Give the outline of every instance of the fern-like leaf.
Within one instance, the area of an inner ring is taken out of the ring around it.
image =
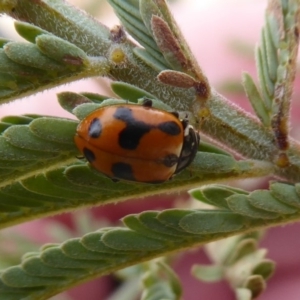
[[[204,187],[197,192],[204,194],[208,202],[213,202],[216,194],[222,195],[228,204],[226,209],[223,204],[221,210],[187,210],[171,209],[160,212],[154,211],[146,212],[136,215],[130,215],[124,218],[125,227],[113,228],[105,228],[99,231],[87,234],[81,238],[70,239],[59,245],[49,245],[38,252],[25,256],[20,265],[11,267],[1,273],[0,299],[19,299],[20,295],[29,299],[45,299],[69,287],[92,278],[106,274],[126,267],[131,265],[176,251],[202,244],[240,233],[244,233],[288,222],[299,218],[300,213],[298,205],[292,205],[285,197],[281,197],[276,191],[283,190],[290,193],[300,201],[300,196],[298,186],[274,183],[269,190],[251,193],[222,186],[215,186],[213,192],[211,187]],[[253,252],[250,241],[246,241],[225,259],[228,266],[233,266]],[[254,273],[267,279],[272,272],[272,268],[267,271],[268,262],[263,260],[252,269]],[[255,281],[256,276],[245,284],[253,292],[255,291],[250,287]],[[255,199],[259,196],[260,203],[267,201],[268,205],[259,205]],[[253,214],[253,209],[266,214]],[[249,204],[240,209],[240,202]],[[193,191],[192,195],[202,200]],[[279,212],[278,207],[286,208]]]

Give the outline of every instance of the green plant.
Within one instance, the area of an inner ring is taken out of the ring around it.
[[[192,198],[215,207],[215,209],[176,208],[162,211],[146,211],[140,214],[127,216],[123,219],[124,227],[106,228],[88,233],[81,238],[69,239],[61,244],[46,245],[38,251],[24,256],[21,263],[0,271],[0,299],[45,299],[81,282],[140,263],[145,277],[143,299],[181,299],[180,283],[165,262],[152,259],[232,236],[215,259],[216,267],[194,266],[195,276],[208,281],[226,277],[235,289],[238,300],[256,298],[265,289],[265,280],[273,273],[274,263],[265,258],[265,252],[257,249],[258,235],[252,232],[297,221],[300,216],[300,150],[299,143],[288,136],[289,110],[295,76],[299,34],[299,2],[295,0],[269,0],[260,46],[257,49],[257,65],[260,87],[256,86],[250,75],[244,73],[243,82],[245,91],[259,120],[249,115],[213,90],[182,36],[164,0],[109,0],[128,33],[140,43],[142,48],[128,39],[123,28],[117,27],[110,29],[62,1],[0,0],[0,12],[16,18],[15,29],[28,43],[0,39],[0,102],[6,102],[85,77],[102,76],[114,79],[111,88],[117,96],[128,101],[139,102],[145,96],[153,98],[157,107],[189,112],[191,121],[200,131],[242,157],[237,159],[227,152],[203,142],[192,165],[172,180],[160,185],[146,185],[112,181],[98,173],[81,160],[73,140],[78,121],[55,117],[37,115],[7,116],[0,123],[0,226],[3,228],[30,220],[73,210],[80,207],[89,207],[149,195],[188,190]],[[103,103],[110,104],[120,100],[98,94],[65,92],[57,96],[62,107],[80,119]],[[259,177],[271,175],[284,182],[271,182],[269,189],[250,192],[216,183],[226,180]],[[249,268],[241,277],[240,268],[246,264]]]

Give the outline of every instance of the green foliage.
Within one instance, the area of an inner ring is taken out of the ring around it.
[[[181,299],[182,293],[179,280],[175,274],[168,266],[168,265],[162,262],[158,262],[156,263],[151,263],[147,265],[149,270],[143,277],[143,282],[145,289],[143,294],[141,298],[143,300],[151,300],[168,299],[172,299],[177,300]]]
[[[237,299],[246,300],[254,298],[260,295],[266,287],[266,280],[273,274],[275,266],[273,262],[265,258],[266,254],[266,249],[258,249],[257,240],[259,236],[252,234],[248,235],[246,235],[229,238],[225,241],[216,242],[209,246],[212,254],[212,260],[216,263],[213,265],[194,265],[192,271],[195,277],[206,282],[215,282],[225,278],[230,282],[235,291]]]
[[[21,299],[17,297],[30,297],[27,299],[44,299],[64,289],[81,282],[136,263],[141,262],[182,249],[220,239],[233,234],[256,230],[284,222],[288,219],[299,219],[300,211],[296,205],[291,206],[286,203],[285,198],[275,198],[271,192],[263,191],[261,201],[274,197],[274,206],[261,207],[257,210],[267,213],[254,216],[251,209],[240,212],[231,207],[233,202],[238,202],[237,198],[243,195],[249,206],[255,208],[255,192],[250,193],[240,190],[216,186],[214,190],[210,185],[197,190],[199,194],[205,195],[207,201],[213,202],[217,193],[229,207],[216,210],[186,210],[172,209],[159,212],[155,211],[126,216],[123,220],[125,227],[107,228],[87,234],[80,238],[70,239],[61,244],[48,245],[37,252],[24,256],[20,265],[7,268],[1,275],[0,299]],[[207,280],[220,279],[220,272],[229,276],[225,269],[229,268],[234,273],[230,275],[231,279],[236,277],[231,283],[238,287],[247,287],[254,293],[253,289],[249,286],[254,279],[250,276],[256,275],[266,279],[273,273],[273,263],[265,258],[265,250],[259,250],[253,238],[242,239],[238,236],[225,246],[217,248],[225,254],[215,256],[219,259],[218,264],[223,264],[223,271],[215,267],[208,272],[203,273],[203,267],[195,267],[194,272],[197,277]],[[145,295],[151,294],[151,290],[158,284],[163,291],[169,293],[172,285],[178,286],[177,280],[169,278],[173,282],[166,286],[164,282],[158,282],[155,272],[144,276],[145,284],[149,290]],[[294,214],[289,211],[275,213],[278,204],[294,209]],[[279,188],[276,183],[271,186],[271,191]],[[246,262],[249,269],[245,274],[244,266]],[[179,299],[177,290],[177,295],[170,299]],[[244,277],[239,276],[242,268]],[[298,199],[300,202],[300,196],[298,192]]]
[[[2,283],[0,299],[16,299],[21,296],[30,295],[31,299],[44,299],[66,288],[84,281],[88,278],[93,278],[125,267],[133,263],[141,262],[178,250],[187,248],[231,235],[283,222],[286,214],[274,214],[274,218],[264,218],[260,215],[254,215],[250,209],[247,217],[245,213],[241,214],[233,210],[224,208],[220,210],[186,210],[172,209],[159,212],[153,211],[125,217],[123,221],[126,227],[106,228],[96,232],[89,233],[80,238],[70,239],[59,245],[49,245],[37,252],[23,258],[21,264],[7,269],[1,275]],[[272,271],[260,250],[253,251],[251,241],[246,240],[241,244],[228,257],[223,259],[227,266],[231,268],[237,268],[236,264],[244,259],[251,260],[251,274],[262,274],[267,279]],[[163,289],[164,284],[152,279],[155,275],[151,273],[144,278],[146,286],[150,289],[146,294],[151,293],[152,286],[157,284]],[[224,202],[238,202],[235,196],[240,196],[242,191],[236,191],[230,196],[224,195]],[[208,194],[205,187],[198,191],[204,194],[208,200],[214,200],[212,187],[208,187]],[[252,206],[252,194],[243,193]],[[273,196],[270,192],[265,191],[263,200]],[[272,212],[272,207],[259,208],[261,211]],[[292,218],[299,218],[300,211],[296,210]],[[10,287],[14,287],[17,289],[12,292]],[[225,247],[221,249],[228,251],[229,247]],[[217,186],[215,192],[220,191]],[[274,198],[275,203],[280,201]]]
[[[274,270],[274,263],[266,258],[266,251],[257,247],[258,235],[252,232],[300,220],[300,146],[288,136],[290,102],[295,78],[298,43],[297,29],[300,7],[298,1],[270,0],[268,6],[260,44],[257,49],[258,88],[249,74],[244,74],[243,81],[245,91],[260,122],[225,100],[213,90],[194,58],[165,2],[154,0],[108,0],[126,30],[142,47],[136,45],[127,37],[124,29],[120,27],[110,29],[63,1],[0,0],[0,12],[16,18],[15,29],[27,42],[18,42],[0,37],[0,103],[7,102],[65,83],[88,77],[103,76],[115,79],[110,86],[116,97],[87,92],[80,93],[66,92],[58,93],[58,100],[63,109],[74,115],[78,120],[38,115],[6,116],[0,122],[0,224],[2,228],[30,220],[77,209],[151,195],[189,190],[189,195],[201,208],[177,208],[160,211],[148,211],[124,217],[122,227],[109,227],[89,232],[78,238],[68,238],[60,244],[47,244],[38,251],[25,254],[20,262],[13,261],[11,267],[4,263],[0,274],[0,300],[45,299],[83,282],[140,263],[136,277],[142,277],[143,287],[142,299],[181,299],[182,291],[179,280],[165,261],[154,259],[214,241],[216,248],[207,247],[213,266],[193,266],[194,275],[205,282],[226,279],[235,291],[237,300],[253,299],[261,294]],[[125,182],[114,182],[93,169],[80,155],[73,141],[78,122],[98,107],[129,102],[139,104],[146,98],[152,99],[154,107],[165,110],[178,110],[182,116],[187,115],[195,128],[226,147],[227,151],[202,141],[194,161],[188,168],[169,181],[159,185],[153,185]],[[217,184],[226,180],[268,176],[279,176],[287,182],[272,182],[269,189],[249,192],[238,188]],[[238,153],[244,159],[236,159],[230,153]]]

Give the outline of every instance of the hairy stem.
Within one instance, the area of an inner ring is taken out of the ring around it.
[[[126,56],[126,63],[120,67],[112,64],[109,74],[112,79],[127,82],[146,90],[164,101],[175,109],[183,111],[192,111],[201,122],[200,130],[205,134],[224,145],[233,151],[245,157],[262,160],[274,163],[278,158],[279,153],[274,140],[274,135],[255,118],[213,91],[211,96],[207,101],[205,109],[197,98],[194,89],[177,88],[161,83],[157,78],[158,73],[144,64],[134,55],[133,50],[136,46],[130,41],[126,39],[122,42],[122,50]],[[55,34],[73,43],[92,56],[102,56],[107,57],[109,50],[116,45],[108,28],[69,5],[63,2],[53,8],[45,1],[34,2],[27,0],[17,2],[13,10],[9,13],[12,17],[32,23]],[[284,168],[277,167],[275,175],[285,178],[291,181],[300,181],[300,145],[292,139],[287,154],[289,158],[289,165]]]

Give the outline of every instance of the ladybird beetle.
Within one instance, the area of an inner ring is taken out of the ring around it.
[[[188,123],[188,119],[180,120],[177,112],[167,112],[152,107],[152,100],[146,99],[142,105],[130,104],[121,104],[104,106],[94,111],[82,120],[78,126],[75,138],[75,143],[80,151],[92,166],[105,175],[114,180],[123,180],[147,183],[161,183],[170,179],[173,175],[178,173],[188,166],[193,160],[197,152],[200,140],[199,134]]]

